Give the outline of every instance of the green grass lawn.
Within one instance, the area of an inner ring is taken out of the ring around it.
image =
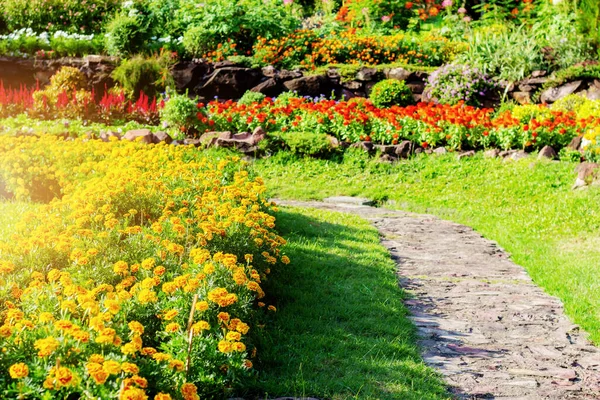
[[[0,241],[4,241],[10,239],[10,236],[13,231],[15,225],[26,212],[31,210],[37,205],[32,203],[23,202],[3,201],[0,197]]]
[[[286,252],[293,262],[289,265],[278,269],[269,280],[266,292],[276,300],[278,311],[265,329],[259,347],[258,378],[243,395],[270,398],[281,396],[309,396],[328,399],[437,399],[448,398],[440,378],[422,363],[415,341],[415,330],[402,303],[405,295],[398,285],[394,263],[385,249],[380,245],[377,231],[365,221],[355,216],[312,210],[286,208],[277,215],[280,232],[288,241]]]
[[[562,300],[571,319],[589,332],[593,341],[600,344],[600,188],[572,192],[571,187],[575,179],[574,163],[539,161],[532,159],[508,162],[496,159],[485,159],[480,155],[469,159],[457,160],[455,155],[420,157],[392,165],[379,163],[361,154],[350,153],[340,162],[311,159],[298,159],[286,153],[280,154],[257,162],[255,169],[266,181],[272,196],[297,199],[320,199],[334,195],[364,196],[380,200],[388,200],[391,207],[418,212],[429,213],[473,227],[488,238],[494,240],[511,253],[515,262],[525,267],[538,285]]]

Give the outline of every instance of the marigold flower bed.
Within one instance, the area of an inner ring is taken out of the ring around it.
[[[256,351],[249,334],[258,326],[257,308],[276,309],[266,305],[261,285],[275,263],[290,261],[279,252],[285,241],[274,232],[273,205],[262,198],[265,188],[260,178],[252,177],[237,158],[217,159],[201,158],[194,149],[182,146],[146,145],[128,142],[68,141],[49,136],[6,138],[0,143],[0,179],[18,200],[51,200],[23,218],[10,241],[0,243],[0,347],[0,392],[3,398],[66,398],[70,395],[85,398],[153,399],[197,399],[201,396],[221,396],[248,374]]]

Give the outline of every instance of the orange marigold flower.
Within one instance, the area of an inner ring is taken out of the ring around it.
[[[12,365],[9,369],[9,373],[12,379],[20,379],[28,376],[29,373],[29,369],[27,365],[23,363],[17,363]]]

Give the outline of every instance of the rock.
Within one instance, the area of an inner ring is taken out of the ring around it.
[[[500,153],[500,150],[496,149],[490,149],[484,152],[484,157],[487,158],[495,158],[499,157]]]
[[[201,139],[191,138],[185,138],[183,142],[184,145],[192,145],[196,147],[200,147],[202,144],[203,143],[199,140]]]
[[[232,67],[239,66],[239,65],[232,61],[227,60],[216,62],[212,65],[215,69],[219,69],[228,67]]]
[[[411,83],[407,83],[406,86],[411,90],[413,94],[423,94],[423,93],[425,89],[425,83],[423,82],[415,82]]]
[[[557,158],[557,154],[555,150],[550,146],[549,147],[548,145],[543,147],[540,151],[538,155],[538,160],[545,159],[555,159]]]
[[[365,82],[364,87],[366,95],[366,97],[369,97],[371,93],[373,88],[376,84],[376,82]]]
[[[101,131],[99,137],[99,139],[103,141],[104,142],[109,142],[113,136],[116,140],[120,140],[122,138],[121,137],[118,133],[111,131]]]
[[[575,92],[581,85],[583,81],[579,80],[578,81],[570,82],[555,88],[550,88],[542,92],[540,99],[542,103],[552,103]]]
[[[527,92],[519,91],[517,92],[513,92],[510,94],[512,98],[522,105],[529,104],[531,104],[531,92]]]
[[[510,155],[510,159],[515,160],[515,161],[518,160],[523,159],[528,157],[528,153],[522,150],[514,152]]]
[[[521,83],[532,85],[541,85],[545,84],[548,80],[548,78],[544,77],[534,77],[525,80]]]
[[[218,139],[231,139],[233,135],[230,131],[220,132],[216,132],[207,132],[200,136],[199,140],[201,145],[205,147],[211,147],[215,145]]]
[[[394,68],[387,70],[384,71],[386,78],[391,79],[393,79],[405,81],[411,76],[411,72],[403,68],[399,67],[398,68]]]
[[[175,86],[178,92],[183,92],[187,90],[193,90],[201,81],[204,76],[208,73],[209,69],[208,65],[204,63],[186,62],[179,62],[173,66],[171,73],[175,83]]]
[[[332,149],[336,149],[340,147],[341,145],[339,140],[335,137],[331,135],[326,135],[328,140],[329,140],[331,150]]]
[[[210,75],[206,79],[205,83],[196,86],[195,93],[206,98],[218,97],[232,99],[239,98],[247,91],[255,87],[260,82],[261,76],[260,70],[238,67],[227,66],[222,68],[217,69]]]
[[[274,78],[278,73],[278,71],[274,66],[270,65],[262,68],[262,72],[263,76],[271,78]]]
[[[249,89],[253,92],[261,93],[267,96],[274,97],[278,95],[282,92],[282,87],[274,78],[270,78],[260,83],[251,89]]]
[[[591,184],[597,177],[598,173],[598,169],[600,165],[596,163],[590,163],[586,162],[580,164],[576,167],[576,171],[578,174],[576,181],[572,188],[575,189],[587,186]]]
[[[368,153],[372,153],[374,150],[374,146],[372,142],[362,141],[361,142],[353,143],[350,147],[354,148],[358,148],[363,150]]]
[[[392,145],[374,145],[374,148],[383,154],[386,154],[394,156],[396,155],[396,146]]]
[[[275,77],[278,81],[284,82],[290,80],[301,78],[303,75],[301,72],[297,71],[292,71],[284,70],[279,72],[278,72]]]
[[[325,76],[319,75],[313,76],[308,76],[290,80],[285,82],[284,83],[285,88],[290,91],[296,92],[303,96],[318,96],[328,92],[327,88],[327,80]]]
[[[349,82],[344,82],[342,83],[342,87],[344,87],[346,89],[354,91],[359,90],[363,87],[363,83],[362,82],[354,81],[347,81]]]
[[[153,143],[157,144],[163,142],[170,145],[173,140],[170,135],[169,136],[166,132],[160,131],[153,133]]]
[[[400,158],[406,159],[409,158],[413,151],[414,145],[411,141],[405,140],[396,146],[396,155]]]
[[[377,69],[373,68],[363,67],[357,72],[356,78],[357,80],[366,82],[369,81],[373,81],[376,77],[378,73]]]
[[[254,130],[251,137],[254,144],[257,144],[266,138],[266,133],[264,129],[260,126],[257,126]]]
[[[534,78],[537,78],[545,76],[547,73],[546,71],[538,70],[534,71],[533,71],[531,76]]]
[[[341,81],[341,76],[338,70],[334,68],[329,68],[326,74],[326,75],[329,80],[335,85],[339,85]]]
[[[237,134],[230,137],[231,138],[217,137],[215,145],[218,147],[231,147],[235,148],[240,151],[246,153],[255,152],[259,149],[256,146],[266,137],[266,133],[261,126],[255,128],[254,132],[251,134],[247,132]]]
[[[595,86],[591,86],[588,90],[585,91],[585,97],[589,99],[590,100],[600,100],[600,89]]]
[[[421,147],[417,147],[414,149],[414,153],[415,155],[418,154],[424,153],[425,149],[424,149]]]
[[[582,136],[575,136],[567,146],[567,148],[571,150],[578,151],[581,149],[582,141]]]
[[[465,158],[472,157],[475,155],[475,151],[474,150],[470,150],[470,151],[461,152],[457,157],[459,160]]]
[[[506,150],[504,151],[500,151],[498,154],[499,157],[502,158],[507,158],[511,156],[517,152],[517,150]]]
[[[378,161],[380,162],[387,163],[392,163],[398,160],[398,158],[389,154],[383,154],[379,157]]]
[[[152,132],[148,129],[138,129],[136,130],[131,130],[126,133],[123,138],[124,140],[135,141],[140,141],[144,143],[149,144],[153,143],[153,136]]]
[[[532,92],[534,89],[534,87],[528,84],[519,84],[518,87],[521,92]]]
[[[433,153],[436,154],[440,155],[447,154],[448,152],[446,148],[444,147],[438,147],[433,150]]]

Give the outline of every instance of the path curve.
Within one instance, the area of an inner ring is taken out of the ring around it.
[[[382,242],[398,265],[400,285],[413,296],[405,303],[418,330],[424,361],[442,374],[456,397],[463,399],[600,399],[600,351],[588,341],[585,334],[564,315],[562,303],[534,284],[524,269],[511,261],[505,251],[470,228],[435,217],[366,206],[351,198],[332,198],[322,202],[276,201],[280,205],[316,208],[355,214],[367,219],[379,230]]]

